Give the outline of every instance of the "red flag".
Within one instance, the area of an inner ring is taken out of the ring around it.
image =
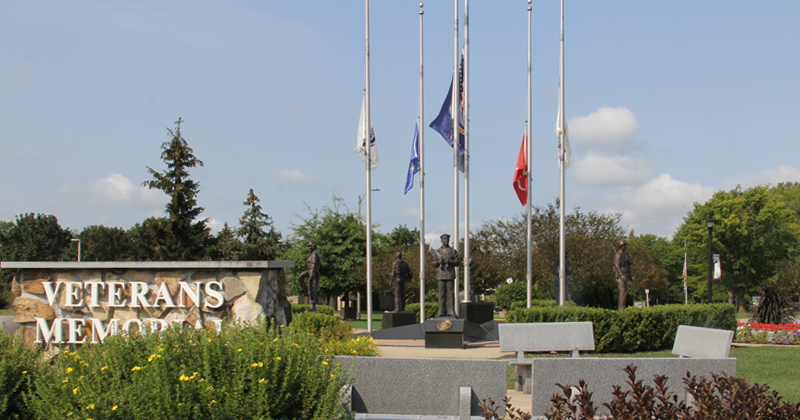
[[[528,190],[528,166],[526,157],[527,141],[526,133],[524,133],[519,155],[514,175],[514,188],[520,201],[523,206],[527,206]]]

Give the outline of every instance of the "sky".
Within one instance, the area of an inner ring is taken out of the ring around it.
[[[191,178],[200,183],[198,202],[213,229],[238,225],[250,187],[285,238],[305,218],[340,198],[346,211],[358,212],[366,190],[366,171],[354,150],[365,82],[365,1],[147,0],[133,2],[32,0],[0,2],[0,221],[30,212],[56,215],[62,227],[78,232],[92,224],[128,228],[151,216],[164,216],[165,194],[141,186],[150,177],[147,168],[164,171],[159,149],[180,117],[183,136],[204,165],[191,170]],[[671,238],[695,202],[706,202],[715,191],[800,181],[800,26],[800,1],[780,0],[767,3],[686,0],[651,2],[567,0],[565,8],[565,104],[572,154],[565,186],[567,211],[620,213],[624,229]],[[485,222],[525,214],[513,188],[512,181],[527,116],[528,5],[525,0],[473,1],[469,4],[470,174],[469,229],[474,232]],[[381,164],[372,174],[372,219],[378,232],[388,233],[399,225],[419,228],[419,175],[411,192],[403,194],[414,126],[419,114],[419,1],[383,0],[370,2],[370,106]],[[532,2],[532,203],[541,207],[560,196],[555,125],[558,106],[560,14],[558,0]],[[438,114],[453,75],[455,2],[438,0],[424,4],[424,119],[426,127]],[[425,128],[425,234],[435,246],[439,235],[454,230],[452,150],[437,132]],[[459,237],[464,237],[464,181],[459,192]],[[464,1],[459,5],[462,40]]]

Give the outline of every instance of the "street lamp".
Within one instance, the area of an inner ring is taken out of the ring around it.
[[[79,239],[71,239],[72,242],[77,242],[78,250],[77,257],[77,261],[80,262],[81,260],[81,240]]]
[[[709,217],[706,221],[709,236],[708,243],[708,303],[711,304],[712,302],[712,289],[713,267],[712,244],[712,233],[715,222],[717,222],[713,218]]]

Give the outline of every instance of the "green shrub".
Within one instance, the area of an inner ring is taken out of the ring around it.
[[[689,325],[730,330],[736,330],[735,306],[727,304],[714,304],[710,305],[661,305],[648,308],[629,307],[623,310],[615,310],[572,306],[556,307],[537,307],[510,310],[506,315],[506,322],[563,322],[592,321],[595,340],[595,351],[600,353],[613,352],[623,353],[663,349],[672,346],[679,325]]]
[[[338,311],[332,307],[325,305],[318,304],[316,307],[319,312],[326,315],[339,315]],[[297,314],[305,312],[310,308],[310,304],[292,304],[291,307],[293,316],[297,315]]]
[[[438,303],[432,302],[426,302],[425,305],[426,320],[436,318],[438,315],[439,308]],[[418,303],[406,304],[406,310],[410,312],[414,312],[416,316],[416,322],[419,323],[420,321],[420,304]]]
[[[311,419],[346,418],[350,415],[341,403],[342,391],[349,381],[350,374],[325,357],[322,340],[301,329],[267,329],[262,325],[250,327],[224,323],[221,332],[188,328],[182,332],[171,329],[158,333],[111,336],[101,344],[86,344],[74,352],[64,351],[52,359],[52,368],[43,370],[33,381],[34,388],[26,394],[26,401],[37,417],[51,419],[79,418],[104,419],[219,419],[298,418]]]
[[[318,337],[324,342],[343,339],[350,339],[353,335],[352,330],[349,324],[343,321],[336,315],[328,315],[321,313],[301,312],[296,315],[289,327],[289,329],[298,331],[302,330]]]
[[[495,299],[496,305],[503,309],[510,309],[513,302],[523,301],[527,302],[527,283],[522,281],[512,282],[512,283],[503,285],[497,288],[495,292]]]
[[[16,419],[33,418],[24,405],[23,395],[29,391],[30,378],[35,377],[42,366],[39,361],[41,354],[38,348],[34,349],[23,343],[23,338],[21,334],[7,335],[0,330],[0,419]]]
[[[537,299],[533,299],[531,302],[531,307],[553,307],[557,306],[557,302],[555,300]],[[523,309],[527,308],[527,299],[522,301],[516,301],[511,303],[510,309]]]

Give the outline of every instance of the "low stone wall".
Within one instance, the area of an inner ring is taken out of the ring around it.
[[[285,294],[285,268],[292,267],[294,262],[278,261],[238,261],[224,262],[2,262],[0,268],[18,270],[12,284],[12,292],[17,296],[13,303],[15,310],[13,322],[20,324],[22,333],[30,341],[60,344],[77,344],[102,341],[105,337],[123,331],[139,330],[147,323],[158,330],[177,324],[182,326],[187,324],[197,328],[217,327],[223,319],[238,319],[245,323],[254,323],[261,317],[281,325],[287,324],[284,309],[288,304]]]

